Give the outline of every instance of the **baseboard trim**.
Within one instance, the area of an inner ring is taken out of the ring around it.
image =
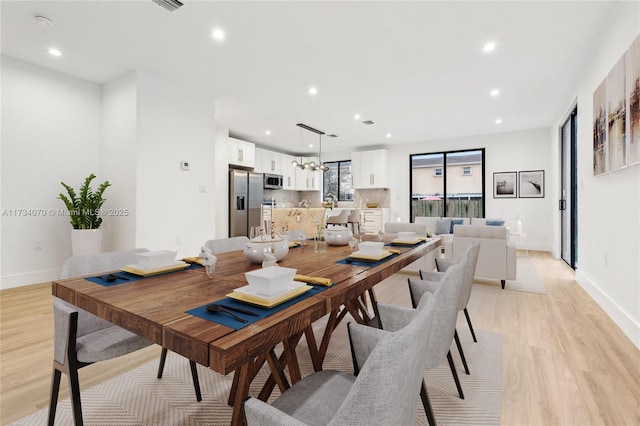
[[[55,280],[58,276],[60,268],[54,268],[45,270],[23,273],[7,275],[2,275],[0,278],[0,290],[25,286]]]
[[[607,314],[631,341],[640,350],[640,325],[636,322],[623,310],[597,285],[588,277],[578,269],[576,272],[575,279],[581,286]]]

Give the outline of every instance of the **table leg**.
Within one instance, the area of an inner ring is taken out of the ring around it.
[[[235,373],[239,376],[234,399],[231,426],[244,426],[244,419],[243,402],[248,397],[249,387],[251,381],[250,368],[250,364],[248,363],[241,366]]]

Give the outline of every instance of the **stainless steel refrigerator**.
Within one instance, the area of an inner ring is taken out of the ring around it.
[[[229,171],[229,237],[242,236],[249,236],[249,231],[251,226],[261,226],[261,207],[263,200],[263,174],[233,169]]]

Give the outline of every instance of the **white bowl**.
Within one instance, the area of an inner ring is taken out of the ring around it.
[[[250,285],[255,288],[257,292],[263,295],[271,296],[287,289],[290,287],[297,270],[289,268],[276,266],[271,266],[269,267],[260,269],[250,272],[245,273],[245,276]]]
[[[358,244],[358,247],[361,254],[366,255],[377,255],[383,253],[383,242],[376,242],[366,241]]]
[[[336,246],[347,245],[352,235],[351,231],[344,227],[332,227],[324,230],[324,234],[325,240],[327,244]]]
[[[174,262],[178,251],[162,250],[158,251],[146,252],[137,254],[138,263],[142,268],[147,269],[151,269],[160,267],[168,265]]]

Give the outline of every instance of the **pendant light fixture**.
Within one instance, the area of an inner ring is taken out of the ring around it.
[[[319,135],[319,144],[318,161],[318,165],[313,161],[301,163],[296,160],[291,161],[292,166],[301,168],[302,169],[310,169],[314,171],[318,171],[319,170],[325,172],[329,170],[329,167],[322,163],[322,137],[325,133],[302,123],[298,123],[297,126],[309,131],[310,131]]]

